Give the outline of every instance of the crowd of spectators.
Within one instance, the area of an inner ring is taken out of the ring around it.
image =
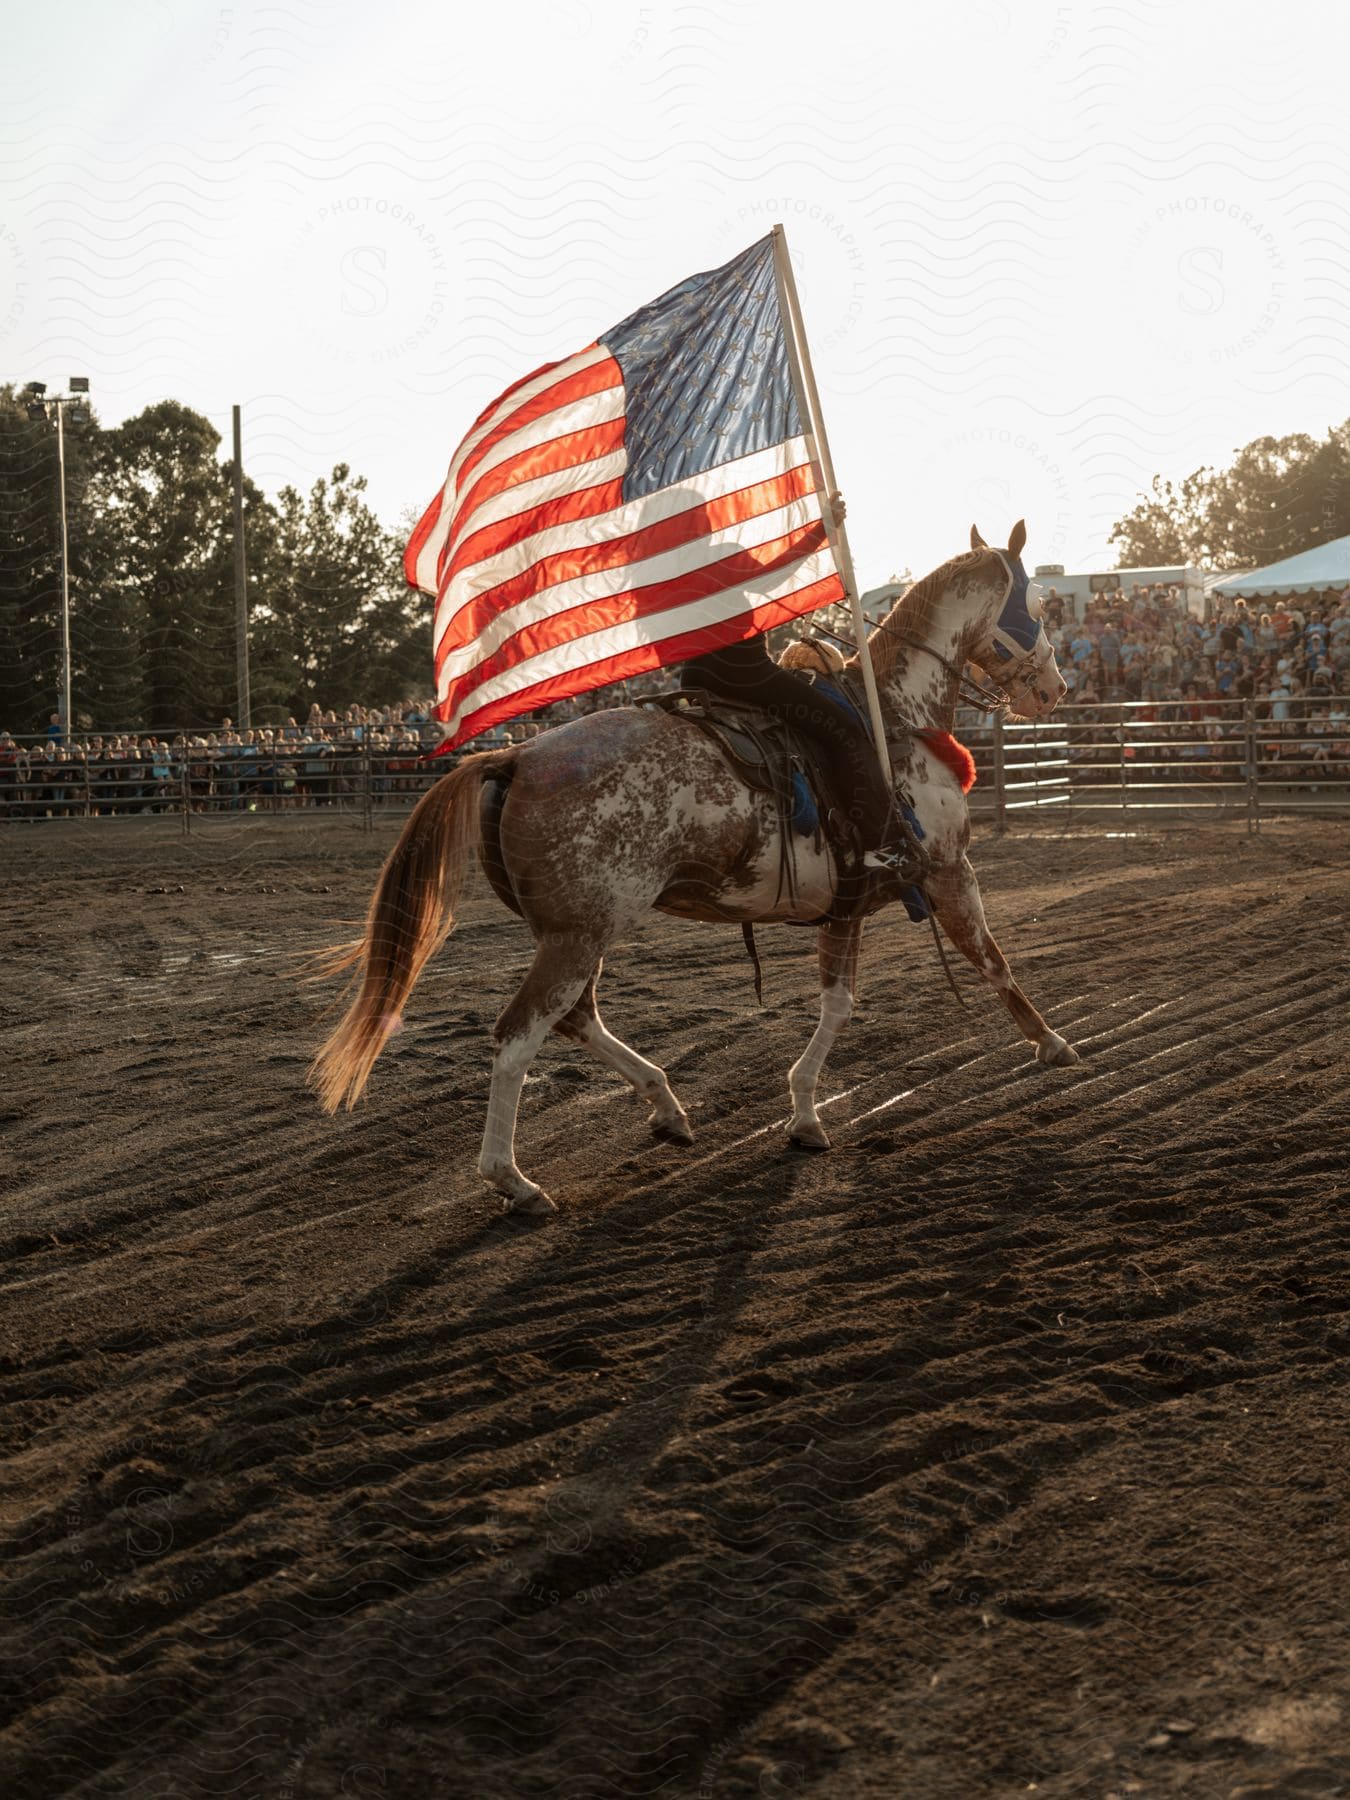
[[[1125,755],[1153,763],[1163,779],[1207,775],[1238,780],[1243,769],[1235,741],[1246,738],[1248,705],[1257,730],[1256,754],[1263,773],[1313,775],[1330,780],[1350,778],[1350,730],[1346,697],[1350,692],[1350,590],[1313,599],[1286,599],[1259,606],[1241,598],[1220,602],[1206,621],[1189,612],[1179,587],[1135,587],[1093,597],[1077,618],[1051,585],[1045,592],[1045,620],[1066,683],[1071,760],[1089,777],[1099,749],[1118,739],[1123,724],[1135,742]]]
[[[68,741],[58,713],[52,715],[44,743],[22,745],[0,732],[0,816],[40,817],[180,811],[186,801],[193,811],[272,810],[351,804],[368,789],[374,797],[416,793],[432,780],[421,757],[440,737],[430,724],[430,702],[408,700],[395,707],[370,709],[354,706],[341,713],[314,705],[303,724],[293,717],[280,726],[238,730],[228,716],[212,731],[171,734],[75,732]]]
[[[1350,689],[1350,589],[1319,603],[1294,598],[1259,607],[1240,598],[1222,603],[1205,622],[1188,612],[1179,588],[1136,587],[1093,597],[1077,620],[1050,586],[1045,595],[1046,624],[1074,702],[1181,701],[1191,689],[1199,700],[1253,699],[1260,718],[1293,718],[1292,702],[1333,698]]]
[[[317,807],[338,808],[409,801],[445,772],[449,760],[428,761],[426,754],[441,742],[430,699],[412,698],[386,708],[349,707],[342,712],[313,705],[303,724],[292,716],[282,725],[239,730],[228,716],[215,729],[174,734],[63,732],[59,713],[52,714],[44,741],[23,743],[0,731],[0,818],[38,818],[167,812],[275,812]],[[665,676],[639,678],[488,731],[469,747],[479,749],[522,741],[549,727],[605,705],[620,704],[665,685]]]
[[[1203,621],[1187,611],[1180,589],[1154,586],[1094,596],[1078,617],[1051,584],[1044,594],[1045,623],[1067,683],[1069,759],[1089,778],[1099,748],[1117,745],[1122,718],[1148,734],[1149,758],[1167,775],[1233,771],[1230,741],[1246,734],[1243,702],[1250,702],[1259,728],[1262,761],[1333,779],[1350,779],[1350,588],[1317,604],[1286,599],[1265,608],[1234,600]],[[77,732],[68,740],[55,713],[43,742],[22,744],[0,731],[0,818],[181,811],[270,811],[407,802],[444,772],[447,763],[426,758],[441,739],[429,699],[412,698],[385,708],[310,709],[303,723],[291,716],[281,725],[239,730],[227,716],[211,731],[171,734]],[[657,671],[494,728],[474,741],[472,749],[517,742],[601,707],[627,703],[669,685],[669,671]],[[976,748],[984,735],[977,715],[963,715],[959,726]]]

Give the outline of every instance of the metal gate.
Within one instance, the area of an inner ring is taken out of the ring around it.
[[[970,797],[974,816],[991,819],[999,827],[1048,812],[1063,815],[1245,815],[1250,830],[1258,830],[1262,811],[1350,812],[1350,726],[1343,701],[1312,699],[1288,703],[1301,716],[1283,719],[1259,718],[1253,701],[1121,702],[1108,705],[1064,704],[1044,721],[983,720],[973,712],[958,717],[957,734],[975,755],[980,778]]]

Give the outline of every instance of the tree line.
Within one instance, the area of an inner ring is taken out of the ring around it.
[[[65,427],[73,708],[77,728],[176,731],[215,723],[236,711],[233,468],[209,419],[168,399],[109,429],[97,421]],[[382,525],[365,500],[366,480],[341,463],[303,494],[288,485],[272,500],[246,477],[243,485],[250,627],[250,682],[254,723],[304,717],[310,706],[384,705],[427,688],[429,603],[403,581],[401,540]],[[26,396],[4,386],[0,391],[0,727],[19,733],[40,732],[59,705],[61,686],[60,517],[56,435],[50,423],[28,417]]]
[[[1350,533],[1350,424],[1348,420],[1319,438],[1306,434],[1257,438],[1241,449],[1227,467],[1202,467],[1177,483],[1155,476],[1148,493],[1113,527],[1109,541],[1117,547],[1119,568],[1188,565],[1224,570],[1258,568]]]
[[[235,711],[236,675],[232,469],[210,420],[177,401],[165,399],[116,427],[66,425],[73,687],[77,727],[174,731],[215,723]],[[253,717],[259,724],[304,717],[310,706],[385,705],[425,688],[429,678],[429,604],[402,579],[402,540],[384,527],[365,501],[366,480],[341,463],[303,494],[288,485],[273,499],[244,479]],[[1350,424],[1348,420],[1319,439],[1305,434],[1255,439],[1224,468],[1203,467],[1177,484],[1156,476],[1148,493],[1110,532],[1120,566],[1257,567],[1350,532]],[[26,396],[0,386],[0,729],[39,733],[59,703],[61,684],[60,514],[55,434],[50,423],[28,417]]]

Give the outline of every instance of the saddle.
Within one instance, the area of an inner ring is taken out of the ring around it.
[[[785,847],[792,834],[812,838],[818,850],[823,841],[829,845],[841,867],[861,866],[861,848],[853,827],[831,793],[829,770],[813,743],[797,737],[785,723],[753,707],[694,687],[644,698],[641,703],[681,718],[702,731],[717,747],[739,780],[750,790],[773,798]]]
[[[780,849],[779,896],[795,894],[797,886],[793,837],[811,838],[817,852],[825,843],[833,854],[839,878],[828,910],[816,919],[783,922],[811,925],[854,917],[888,883],[886,878],[862,867],[862,845],[832,785],[832,769],[813,741],[793,732],[789,725],[754,707],[698,688],[683,688],[674,692],[645,698],[641,704],[658,708],[697,727],[715,744],[740,781],[752,791],[772,797],[778,816]],[[899,894],[913,918],[927,917],[927,909],[916,889],[906,887]]]

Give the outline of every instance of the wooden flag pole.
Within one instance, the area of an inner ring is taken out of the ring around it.
[[[867,705],[879,762],[889,785],[892,775],[879,696],[867,640],[867,628],[844,526],[834,521],[830,498],[836,490],[835,478],[783,225],[773,226],[775,271],[792,379],[822,502],[822,516],[851,608]]]

